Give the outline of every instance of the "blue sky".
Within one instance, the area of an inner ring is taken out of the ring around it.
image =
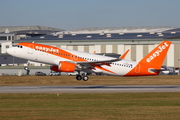
[[[171,26],[176,28],[180,27],[180,0],[0,0],[0,26],[20,26],[37,25],[51,27],[59,28],[67,30],[77,29],[81,28],[104,27],[131,27],[154,26]]]

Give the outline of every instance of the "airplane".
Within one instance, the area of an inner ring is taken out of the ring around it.
[[[103,73],[103,74],[119,76],[140,76],[157,75],[163,70],[161,67],[172,42],[168,41],[163,41],[143,58],[139,61],[133,61],[124,59],[129,50],[123,55],[121,57],[117,58],[106,56],[98,55],[93,53],[89,53],[72,50],[45,45],[32,42],[33,43],[19,43],[12,47],[7,49],[7,53],[13,56],[33,61],[48,64],[52,65],[50,69],[53,71],[60,72],[73,72],[77,71],[79,73],[75,76],[77,80],[82,80],[86,81],[90,78],[85,74],[81,75],[81,71],[88,72]]]

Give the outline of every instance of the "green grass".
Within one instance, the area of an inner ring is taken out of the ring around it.
[[[93,120],[120,120],[118,119],[125,120],[179,120],[180,116],[180,93],[111,93],[97,94],[91,93],[87,94],[83,93],[79,94],[59,94],[59,96],[55,94],[0,94],[0,119],[5,120],[57,120],[86,120],[84,119]]]

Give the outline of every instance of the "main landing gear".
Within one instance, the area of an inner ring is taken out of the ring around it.
[[[88,81],[89,77],[85,74],[81,75],[80,74],[79,70],[77,75],[76,76],[77,81],[78,80],[82,80],[83,78],[84,81]]]

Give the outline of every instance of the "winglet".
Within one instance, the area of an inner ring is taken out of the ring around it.
[[[130,50],[129,48],[123,55],[118,58],[120,59],[124,59]]]

